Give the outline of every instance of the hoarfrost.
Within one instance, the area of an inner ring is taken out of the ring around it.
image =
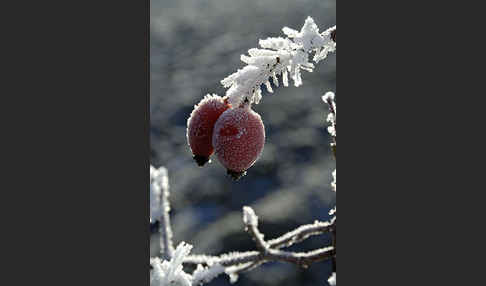
[[[170,261],[165,260],[163,261],[159,258],[151,258],[150,263],[153,268],[151,272],[150,283],[151,286],[192,286],[192,277],[188,274],[183,271],[182,266],[183,259],[191,252],[192,246],[183,242],[181,242],[174,251],[174,255]]]
[[[314,67],[313,63],[309,62],[309,54],[314,52],[313,61],[317,63],[327,57],[328,53],[336,50],[336,44],[331,38],[331,32],[335,30],[336,26],[332,27],[321,33],[312,18],[308,16],[300,32],[284,26],[283,31],[287,38],[279,37],[271,37],[259,40],[259,44],[262,49],[257,48],[253,48],[248,51],[248,55],[241,55],[241,60],[248,65],[241,69],[239,69],[234,73],[223,79],[220,83],[226,88],[230,88],[225,92],[229,99],[229,103],[236,107],[246,98],[252,103],[258,104],[261,99],[261,85],[264,84],[269,92],[273,92],[269,80],[270,76],[275,86],[278,86],[278,75],[282,76],[283,85],[288,87],[288,76],[287,72],[290,72],[293,82],[296,87],[302,85],[301,69],[309,72],[313,71]]]

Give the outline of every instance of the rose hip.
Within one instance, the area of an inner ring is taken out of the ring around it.
[[[212,144],[212,136],[215,123],[222,113],[230,107],[226,99],[216,95],[210,95],[208,94],[195,106],[187,122],[187,133],[186,133],[188,144],[190,147],[194,156],[193,158],[199,166],[203,166],[207,162],[214,151]]]
[[[263,123],[259,114],[253,111],[248,103],[236,108],[228,109],[222,113],[215,124],[212,139],[212,144],[215,148],[215,152],[221,164],[226,167],[229,175],[236,180],[245,175],[247,169],[253,165],[261,154],[263,150],[265,139],[265,132]]]

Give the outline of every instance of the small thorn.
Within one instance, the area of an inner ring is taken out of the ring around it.
[[[204,166],[209,160],[210,162],[209,157],[198,155],[194,155],[193,158],[200,167]]]
[[[227,173],[234,181],[238,181],[241,177],[245,176],[247,172],[245,171],[240,172],[234,171],[228,169],[227,172]]]

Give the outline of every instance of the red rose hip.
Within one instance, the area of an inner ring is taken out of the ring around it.
[[[212,136],[215,123],[222,113],[230,107],[226,99],[216,95],[210,95],[208,94],[195,106],[187,122],[187,133],[186,133],[188,144],[190,147],[194,156],[193,158],[199,166],[202,166],[209,161],[209,158],[214,151],[212,144]]]
[[[218,119],[214,127],[212,142],[218,159],[223,166],[227,168],[228,173],[232,178],[236,180],[245,175],[247,169],[253,165],[261,154],[263,150],[265,139],[265,132],[263,123],[259,114],[253,111],[248,103],[239,107],[226,110]]]

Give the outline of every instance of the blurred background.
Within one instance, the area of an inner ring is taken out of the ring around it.
[[[168,168],[172,207],[171,216],[176,244],[183,240],[194,245],[192,253],[216,255],[224,252],[254,250],[255,244],[243,229],[242,210],[243,205],[251,205],[260,218],[260,228],[267,239],[276,237],[303,224],[311,223],[315,220],[329,220],[328,212],[334,206],[336,198],[330,187],[331,173],[336,166],[329,147],[330,137],[326,130],[327,107],[320,98],[327,91],[336,91],[336,54],[330,54],[327,59],[317,64],[314,73],[302,72],[303,84],[300,88],[288,87],[274,88],[274,93],[269,95],[263,87],[264,95],[261,103],[252,107],[260,114],[265,125],[266,141],[262,156],[241,180],[234,182],[226,175],[226,171],[213,156],[212,163],[201,168],[196,165],[186,141],[186,122],[194,106],[208,93],[226,94],[219,81],[244,66],[239,57],[258,45],[258,40],[271,36],[283,36],[281,29],[285,26],[300,30],[307,16],[312,16],[321,31],[336,24],[336,2],[331,0],[205,0],[151,0],[150,47],[151,95],[150,99],[151,143],[151,164],[156,167],[163,165]],[[241,275],[236,285],[325,285],[332,269],[329,262],[316,263],[305,270],[291,264],[273,262]],[[317,236],[288,250],[304,251],[329,245],[329,236]],[[159,252],[157,234],[151,236],[151,257]],[[228,276],[221,276],[208,285],[230,285]]]

